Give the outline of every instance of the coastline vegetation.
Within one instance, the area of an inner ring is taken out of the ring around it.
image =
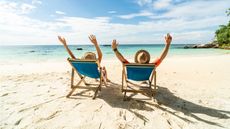
[[[217,31],[216,29],[215,35],[216,39],[216,43],[218,44],[219,48],[228,49],[230,49],[230,19],[227,25],[220,25],[220,27]],[[230,17],[230,8],[226,11],[228,17],[229,15]]]
[[[230,20],[229,20],[227,25],[220,25],[218,29],[215,32],[215,40],[209,43],[203,44],[187,45],[184,46],[185,49],[192,48],[215,48],[226,49],[230,50]],[[230,14],[230,7],[226,12],[226,13],[229,18]]]

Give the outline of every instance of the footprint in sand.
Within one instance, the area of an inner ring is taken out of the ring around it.
[[[1,96],[2,97],[9,95],[9,93],[6,93]]]
[[[52,95],[49,96],[51,97],[56,96],[54,95],[56,94],[52,94]]]
[[[36,123],[37,123],[48,120],[52,119],[57,116],[58,113],[63,111],[61,110],[57,110],[59,111],[56,111],[49,116],[48,117],[39,119]]]
[[[120,110],[119,112],[119,116],[123,118],[125,121],[126,119],[126,111]]]
[[[23,118],[21,118],[17,121],[16,122],[14,125],[19,125],[21,121]]]

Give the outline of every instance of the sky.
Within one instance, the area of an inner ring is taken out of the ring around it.
[[[215,30],[218,29],[219,25],[227,24],[230,18],[226,15],[225,11],[230,7],[230,0],[0,0],[0,45],[61,45],[57,38],[58,35],[63,36],[66,38],[68,44],[91,44],[88,38],[90,34],[96,35],[97,39],[100,44],[111,44],[112,40],[115,39],[121,44],[164,44],[164,36],[169,32],[173,37],[173,43],[176,44],[202,43],[206,43],[214,40],[215,34]]]

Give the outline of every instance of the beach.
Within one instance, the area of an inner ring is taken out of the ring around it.
[[[0,103],[1,107],[0,114],[0,128],[6,129],[15,128],[33,128],[70,129],[74,128],[81,129],[90,129],[94,128],[103,129],[193,129],[213,129],[230,128],[230,68],[230,54],[220,54],[222,55],[182,56],[168,56],[157,69],[157,90],[156,95],[152,99],[148,96],[140,94],[126,94],[131,97],[126,101],[123,101],[123,95],[121,92],[121,75],[122,65],[116,58],[104,59],[101,66],[106,66],[108,72],[108,76],[111,81],[107,86],[103,86],[96,99],[92,100],[94,92],[91,90],[77,89],[69,99],[65,97],[70,91],[70,87],[71,67],[64,57],[61,61],[46,61],[28,62],[6,63],[1,63],[0,72],[0,85],[1,89],[0,94]],[[95,79],[85,79],[91,83],[95,83]],[[75,81],[80,81],[76,75]]]

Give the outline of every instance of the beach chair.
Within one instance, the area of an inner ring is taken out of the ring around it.
[[[154,93],[156,90],[156,74],[155,65],[153,64],[141,64],[133,63],[129,63],[127,64],[123,64],[122,77],[122,94],[124,91],[124,100],[126,100],[126,92],[130,92],[139,93],[145,94],[146,92],[147,91],[151,93],[151,97],[153,97]],[[148,86],[146,87],[145,85],[145,87],[135,84],[132,82],[130,81],[149,81],[147,82]],[[152,84],[153,78],[154,76],[154,89],[152,89]],[[140,89],[134,89],[134,87],[138,87]],[[130,84],[132,85],[129,85]]]
[[[83,81],[86,86],[92,85],[96,85],[94,84],[90,84],[86,83],[85,78],[87,77],[96,79],[100,79],[99,84],[95,84],[98,86],[96,87],[89,87],[91,88],[96,88],[93,98],[94,99],[95,99],[99,89],[99,91],[101,91],[102,79],[102,71],[99,65],[98,60],[91,60],[73,59],[69,58],[67,59],[70,64],[71,64],[72,68],[71,81],[71,89],[72,89],[67,96],[68,97],[72,95],[72,94],[77,88],[82,89],[89,88],[87,87],[78,86],[82,83]],[[74,83],[74,75],[75,71],[80,78],[80,80],[75,86]]]

